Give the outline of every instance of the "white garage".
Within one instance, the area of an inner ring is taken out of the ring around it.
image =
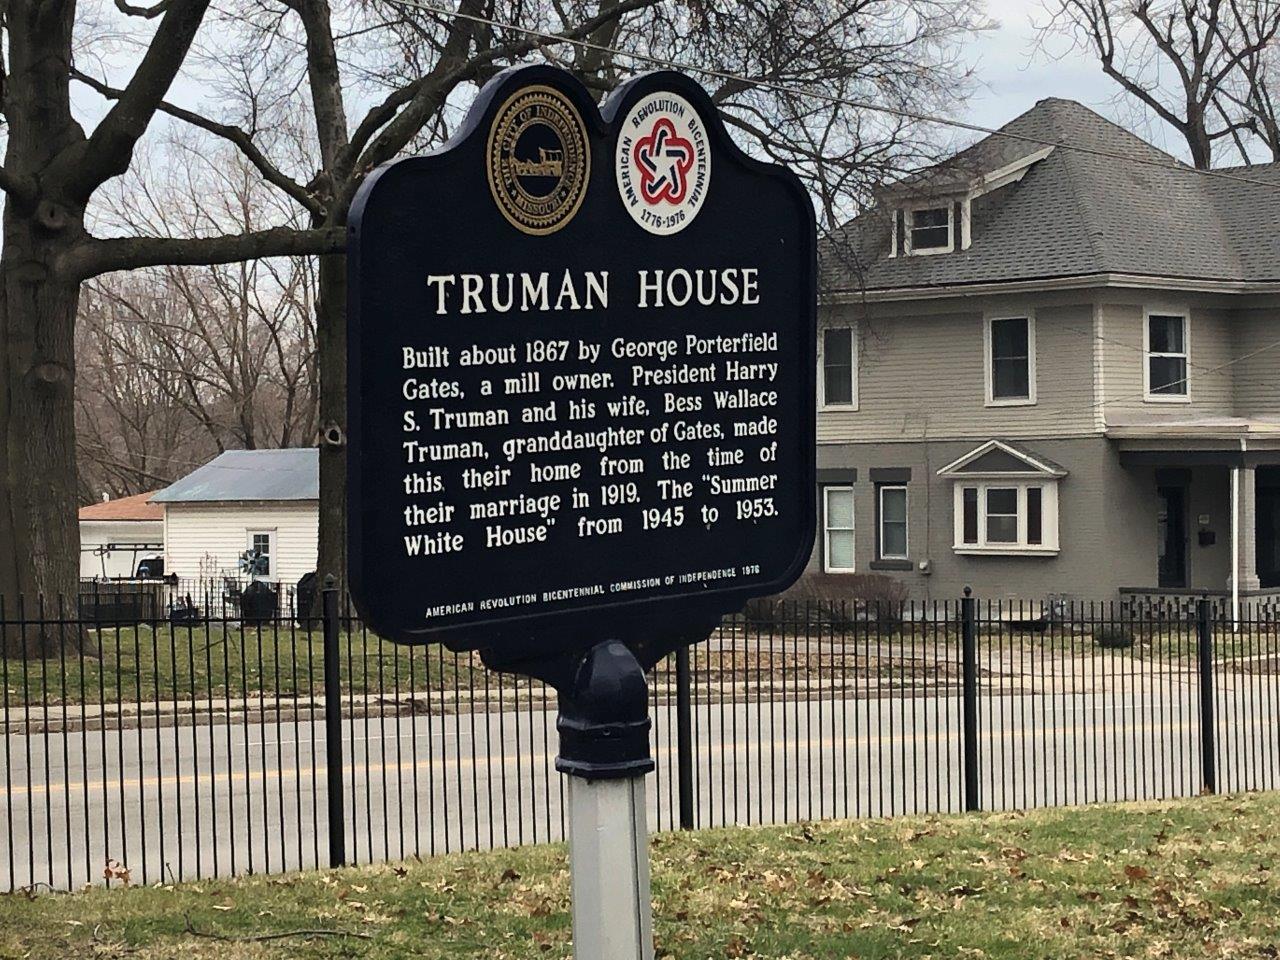
[[[265,572],[259,578],[292,586],[305,574],[315,569],[317,560],[319,476],[316,448],[228,451],[151,497],[163,510],[165,573],[186,580],[247,579],[240,567],[241,555],[252,549],[265,559]]]

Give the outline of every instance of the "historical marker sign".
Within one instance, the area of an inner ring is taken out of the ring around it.
[[[705,91],[679,73],[650,73],[615,92],[600,113],[585,88],[564,71],[533,66],[505,72],[484,88],[459,134],[440,152],[387,165],[368,178],[352,210],[349,262],[350,547],[353,594],[364,617],[377,630],[398,640],[494,650],[503,659],[526,660],[579,650],[608,636],[626,640],[700,616],[712,617],[791,584],[810,555],[814,529],[815,228],[810,202],[794,174],[750,160],[733,145]]]

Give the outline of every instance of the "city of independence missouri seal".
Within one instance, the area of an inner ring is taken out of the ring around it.
[[[495,116],[489,135],[486,156],[488,178],[492,194],[505,219],[526,234],[545,235],[563,228],[576,214],[585,196],[590,174],[590,156],[585,125],[576,108],[565,95],[550,86],[539,85],[522,88],[503,103]]]
[[[624,205],[638,224],[652,234],[674,235],[689,225],[697,215],[706,198],[711,172],[711,157],[707,131],[696,109],[684,98],[672,92],[658,91],[641,98],[629,111],[619,131],[615,159],[618,187]]]

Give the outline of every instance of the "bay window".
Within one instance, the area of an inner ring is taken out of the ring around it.
[[[1023,554],[1030,555],[1056,553],[1058,549],[1057,480],[1035,480],[987,479],[970,481],[958,480],[955,486],[955,551],[961,553]]]

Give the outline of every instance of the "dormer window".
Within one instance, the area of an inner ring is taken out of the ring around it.
[[[893,216],[890,256],[903,255],[924,255],[950,252],[963,247],[960,242],[962,231],[967,238],[967,230],[961,231],[961,219],[967,224],[967,205],[961,201],[946,203],[934,201],[897,209]]]
[[[911,227],[908,239],[908,253],[947,252],[953,248],[953,225],[952,206],[949,204],[944,206],[919,208],[911,210]]]

